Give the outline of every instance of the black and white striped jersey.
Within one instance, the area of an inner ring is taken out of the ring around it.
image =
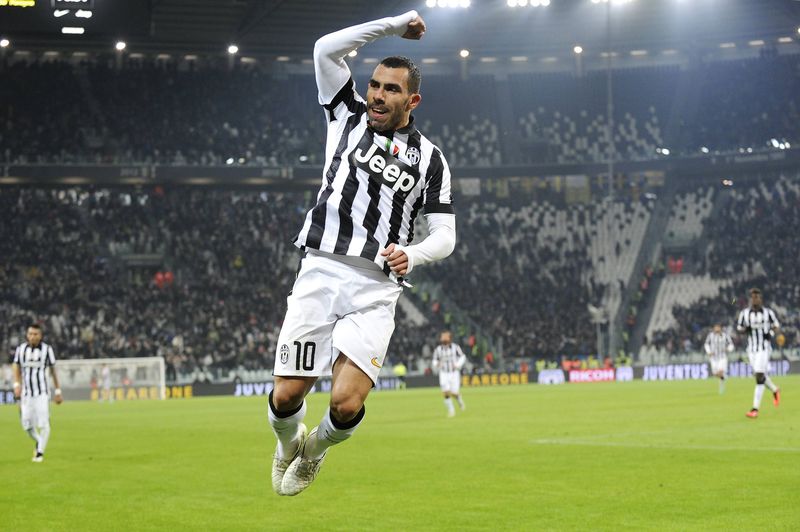
[[[432,365],[434,369],[438,369],[441,373],[458,372],[462,368],[466,360],[466,357],[460,347],[457,344],[451,343],[448,345],[441,344],[434,349]]]
[[[711,357],[717,359],[725,358],[729,352],[733,351],[734,347],[733,341],[729,334],[723,331],[719,333],[712,331],[707,336],[704,346],[706,353]]]
[[[772,338],[771,329],[781,327],[775,314],[771,309],[764,307],[758,310],[748,307],[740,312],[737,325],[739,332],[746,333],[748,337],[747,350],[752,353],[772,350],[771,339]]]
[[[18,346],[15,352],[13,363],[19,365],[22,373],[22,395],[31,397],[48,394],[48,381],[46,373],[47,368],[55,365],[55,358],[53,349],[50,345],[42,342],[37,346],[33,347],[26,342]]]
[[[342,58],[318,57],[315,49],[315,69],[320,101],[324,108],[327,120],[327,140],[322,182],[315,205],[307,214],[303,225],[294,242],[297,246],[345,256],[361,257],[377,264],[389,276],[391,272],[379,252],[390,244],[409,245],[414,237],[414,222],[420,212],[453,214],[450,170],[441,150],[417,130],[412,116],[409,125],[395,131],[379,132],[369,127],[366,101],[357,92],[349,69]],[[376,38],[399,33],[410,18],[395,17],[345,29],[328,36],[343,58],[348,51]]]

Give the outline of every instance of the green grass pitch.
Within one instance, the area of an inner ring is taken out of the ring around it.
[[[759,420],[745,418],[752,399],[753,380],[732,379],[724,396],[718,395],[716,381],[646,382],[464,389],[467,411],[448,420],[437,389],[374,393],[369,399],[366,419],[353,438],[331,451],[315,484],[296,498],[279,497],[270,490],[269,471],[274,440],[266,421],[266,398],[207,398],[103,404],[71,402],[51,408],[53,431],[45,463],[31,464],[32,443],[20,428],[15,406],[0,407],[0,467],[4,484],[0,505],[0,528],[7,530],[432,530],[800,530],[800,405],[793,390],[800,389],[800,376],[774,378],[785,391],[782,406],[774,408],[766,392]],[[324,411],[327,395],[309,397],[309,428],[316,424]]]

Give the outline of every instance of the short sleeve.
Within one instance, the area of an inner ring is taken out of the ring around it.
[[[355,85],[353,79],[349,78],[346,82],[332,98],[329,103],[322,103],[322,105],[327,112],[329,122],[345,119],[352,113],[363,113],[366,108],[365,103],[355,90]]]
[[[431,156],[425,180],[426,184],[424,202],[424,214],[432,214],[436,213],[451,214],[455,214],[452,198],[451,179],[451,175],[449,167],[444,157],[439,149],[434,146]]]
[[[769,317],[771,324],[771,326],[778,328],[780,328],[780,324],[778,320],[776,315],[772,309],[770,309],[769,312]]]

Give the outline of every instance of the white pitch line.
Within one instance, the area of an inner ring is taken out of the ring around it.
[[[756,448],[706,445],[676,445],[637,443],[619,442],[605,442],[574,439],[539,439],[530,441],[531,444],[540,445],[568,445],[585,446],[608,447],[677,450],[702,450],[715,451],[778,452],[800,452],[800,447],[760,447]]]

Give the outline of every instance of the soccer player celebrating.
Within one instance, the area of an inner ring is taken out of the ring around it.
[[[776,407],[780,404],[780,390],[767,375],[770,355],[772,351],[771,338],[775,336],[780,326],[775,314],[771,309],[763,306],[761,289],[753,288],[750,292],[750,306],[741,311],[738,318],[737,330],[747,336],[747,352],[756,380],[753,407],[746,415],[751,418],[757,418],[765,384],[773,394],[773,402]]]
[[[435,348],[433,355],[432,366],[434,370],[438,370],[440,386],[444,397],[444,402],[448,412],[448,417],[456,416],[452,398],[456,398],[461,410],[465,410],[465,405],[460,392],[460,371],[466,361],[466,357],[460,347],[452,342],[452,336],[450,331],[443,331],[440,336],[440,345]]]
[[[49,366],[55,387],[54,396],[57,405],[63,401],[55,366],[55,357],[52,347],[42,341],[42,327],[35,323],[27,328],[26,341],[18,346],[15,352],[13,363],[14,375],[14,397],[21,400],[21,421],[23,428],[36,443],[33,462],[42,462],[50,434],[49,411],[49,391],[46,370]]]
[[[707,336],[704,346],[710,362],[711,372],[720,379],[719,386],[719,394],[724,393],[728,362],[727,354],[733,351],[734,347],[733,341],[728,333],[723,331],[721,324],[717,323],[713,327],[712,331]]]
[[[427,26],[414,10],[399,16],[381,19],[341,30],[318,39],[314,49],[314,64],[319,97],[328,125],[323,181],[314,207],[309,211],[294,243],[305,252],[293,289],[288,298],[288,308],[276,348],[274,388],[269,397],[269,422],[278,440],[272,467],[272,487],[279,495],[297,495],[315,480],[329,448],[349,438],[364,419],[366,398],[377,379],[394,329],[395,306],[407,276],[415,267],[447,257],[455,247],[455,219],[452,201],[449,168],[440,150],[417,130],[411,113],[420,103],[420,71],[408,57],[385,57],[374,70],[367,86],[366,101],[358,94],[344,56],[377,38],[396,36],[414,40],[422,38]],[[306,412],[305,398],[319,376],[333,376],[329,407],[318,426],[307,435],[303,422]],[[422,242],[412,245],[414,221],[421,209],[431,232]]]

